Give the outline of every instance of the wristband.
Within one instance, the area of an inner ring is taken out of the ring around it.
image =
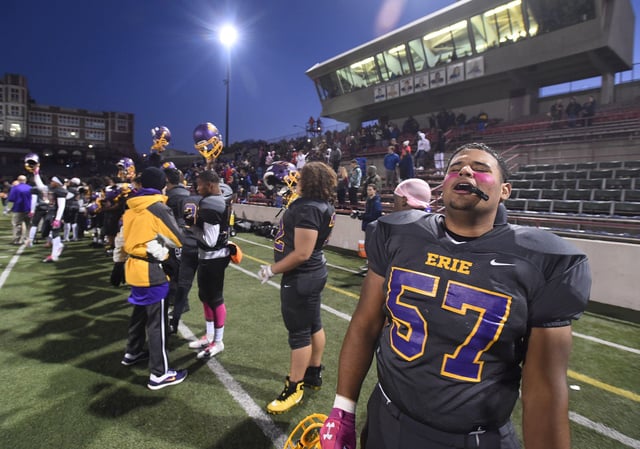
[[[334,402],[333,407],[341,409],[347,412],[355,414],[356,410],[356,402],[346,397],[336,394]]]

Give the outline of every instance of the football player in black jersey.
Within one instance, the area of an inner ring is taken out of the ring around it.
[[[262,266],[259,276],[264,284],[274,274],[282,273],[280,296],[283,320],[288,331],[291,354],[291,362],[282,393],[267,406],[267,412],[274,414],[284,413],[301,402],[305,388],[320,389],[322,382],[322,360],[325,344],[325,335],[321,320],[321,294],[328,276],[325,258],[322,249],[329,237],[336,217],[331,203],[337,186],[336,173],[323,162],[309,162],[301,169],[297,189],[299,198],[292,202],[285,211],[274,239],[274,264]]]
[[[361,446],[367,449],[420,447],[513,449],[521,446],[509,418],[521,388],[523,432],[525,448],[569,449],[567,367],[572,344],[571,321],[580,317],[590,296],[591,276],[587,257],[565,240],[541,229],[507,224],[505,220],[495,220],[500,205],[511,193],[506,164],[493,150],[482,144],[472,143],[458,148],[450,159],[442,190],[444,214],[416,215],[414,219],[398,219],[399,213],[381,217],[365,244],[370,266],[341,350],[336,398],[330,415],[321,431],[322,449],[355,448],[355,405],[375,352],[379,381],[368,402],[367,422],[362,433]]]
[[[193,203],[194,197],[190,197],[184,202],[185,212],[185,224],[191,227],[191,231],[196,239],[198,247],[198,260],[197,277],[199,298],[203,305],[206,333],[199,339],[189,343],[190,348],[200,350],[197,354],[197,359],[208,359],[218,354],[224,350],[223,336],[227,312],[223,294],[225,271],[230,261],[230,251],[228,246],[230,205],[223,195],[219,176],[213,170],[206,170],[199,174],[197,181],[197,191],[201,198],[197,203]]]

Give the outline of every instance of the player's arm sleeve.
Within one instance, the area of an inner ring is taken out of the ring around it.
[[[46,191],[47,189],[46,185],[43,182],[41,178],[39,173],[36,173],[34,176],[34,181],[36,185],[37,189],[41,190],[42,191]]]
[[[545,279],[545,284],[535,295],[529,306],[529,322],[532,327],[556,327],[569,325],[571,321],[579,318],[585,310],[590,295],[591,281],[591,273],[587,257],[580,254],[559,256],[550,260]]]
[[[66,198],[63,196],[59,196],[61,197],[57,197],[56,202],[57,200],[57,209],[56,213],[55,220],[59,221],[62,220],[62,219],[66,205]]]

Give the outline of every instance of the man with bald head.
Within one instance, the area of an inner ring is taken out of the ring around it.
[[[24,175],[20,175],[14,182],[9,194],[7,201],[12,206],[7,206],[12,213],[12,243],[15,245],[23,244],[26,239],[26,232],[28,229],[30,221],[29,215],[31,203],[31,187],[26,183],[27,179]]]

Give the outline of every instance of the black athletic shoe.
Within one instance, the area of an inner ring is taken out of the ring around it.
[[[121,365],[130,366],[142,361],[148,360],[149,356],[148,351],[144,351],[134,354],[126,353],[121,361]]]
[[[322,378],[322,371],[325,369],[324,364],[316,367],[309,366],[306,370],[303,380],[305,388],[315,390],[320,390],[322,386],[323,379]]]

